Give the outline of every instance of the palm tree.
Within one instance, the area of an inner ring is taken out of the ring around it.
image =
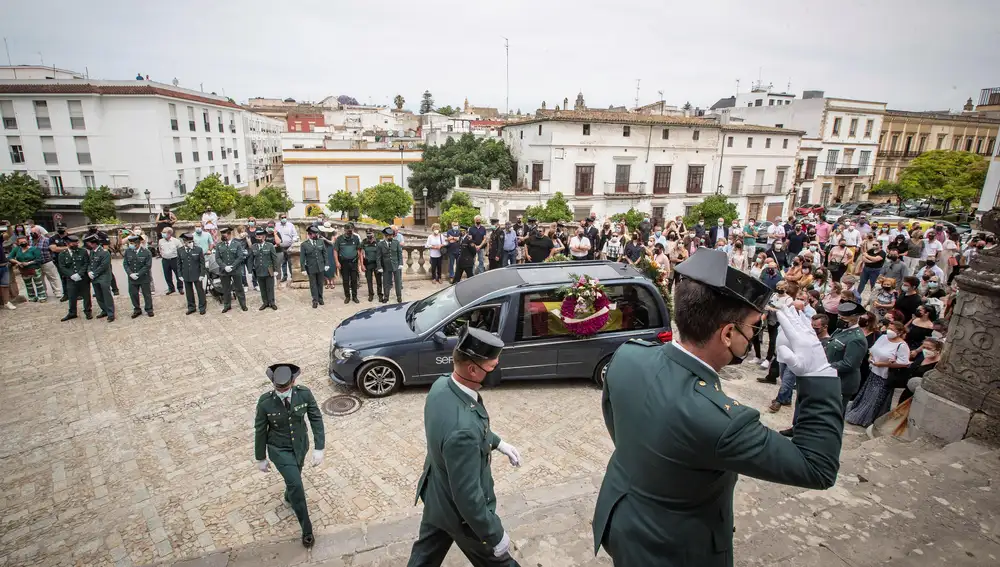
[[[402,110],[403,107],[405,103],[405,100],[403,96],[399,94],[397,94],[394,98],[393,102],[398,110]]]

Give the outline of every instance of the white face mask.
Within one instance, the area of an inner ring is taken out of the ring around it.
[[[895,339],[897,337],[897,333],[896,332],[892,330],[888,330],[886,334],[887,337],[891,340],[891,339]]]
[[[927,349],[922,349],[922,352],[925,359],[928,358],[932,357],[936,354],[934,351]]]
[[[290,388],[284,392],[282,392],[275,390],[276,395],[280,398],[278,399],[284,400],[290,398],[293,389],[291,388]]]
[[[931,334],[931,337],[937,339],[943,339],[943,336],[941,332],[937,331],[933,331]]]

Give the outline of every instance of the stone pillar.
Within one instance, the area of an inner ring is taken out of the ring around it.
[[[992,443],[1000,443],[1000,249],[982,250],[972,265],[957,278],[958,292],[942,357],[935,369],[926,375],[912,402],[910,424],[923,433],[929,433],[951,442],[967,437],[976,437]],[[994,219],[1000,217],[1000,211],[994,210],[986,215],[995,214]]]

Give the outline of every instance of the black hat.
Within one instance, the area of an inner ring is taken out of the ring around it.
[[[194,236],[192,232],[186,232],[181,234],[181,238],[184,240],[193,240]]]
[[[232,230],[228,227],[223,227],[219,228],[219,233],[222,234],[226,234],[230,232]]]
[[[481,329],[475,328],[470,328],[467,324],[460,330],[457,346],[457,350],[477,360],[489,360],[498,358],[504,346],[503,340],[494,335]]]
[[[838,316],[857,316],[864,315],[866,312],[865,308],[860,304],[854,301],[846,300],[842,300],[838,306]]]
[[[588,224],[593,222],[593,219],[589,217],[585,217],[582,222]]]
[[[87,234],[83,239],[84,243],[88,242],[92,242],[97,243],[99,239],[97,233],[90,233],[92,234]]]
[[[311,226],[307,227],[306,232],[310,234],[317,233],[320,231],[317,227],[310,225]]]
[[[271,365],[267,368],[266,373],[267,377],[277,386],[285,386],[300,375],[300,368],[294,364],[280,363]]]
[[[460,228],[461,231],[466,231],[466,233],[469,229],[469,227],[464,225],[460,226]]]
[[[79,240],[79,238],[75,235],[70,235],[66,237],[66,240],[69,242],[78,242]]]
[[[557,222],[556,226],[559,228],[563,228],[566,226],[565,223],[561,222]]]
[[[262,228],[257,228],[254,232],[255,235],[261,236],[266,234],[266,233],[265,229],[261,227]]]
[[[141,241],[142,237],[136,234],[132,234],[134,235],[129,236],[127,240],[130,242],[136,242]]]
[[[537,220],[535,217],[531,216],[530,215],[527,219],[527,222],[536,222]]]
[[[58,223],[56,226],[57,231],[65,231],[67,227],[66,224],[62,223]]]
[[[349,222],[343,227],[346,229],[352,229],[352,231],[355,227],[355,226],[353,222]]]
[[[772,290],[762,282],[746,273],[729,266],[727,254],[721,250],[700,248],[696,253],[676,266],[675,272],[681,276],[700,282],[721,294],[741,301],[762,313],[771,298]]]
[[[500,222],[498,218],[491,218],[489,219],[491,224],[497,224]]]
[[[383,228],[381,232],[386,235],[390,235],[394,232],[391,226],[386,226],[388,227]]]

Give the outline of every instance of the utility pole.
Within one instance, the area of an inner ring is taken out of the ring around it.
[[[738,96],[739,92],[740,79],[736,79],[736,91],[735,96]]]
[[[505,116],[509,115],[509,42],[508,38],[504,37],[503,38],[505,41],[505,55],[506,59],[505,63],[506,81],[506,88],[505,111]]]
[[[635,103],[634,107],[637,109],[639,106],[639,101],[640,83],[641,79],[637,79],[636,82],[636,92]]]
[[[9,66],[13,69],[13,75],[14,79],[17,79],[16,74],[16,68],[12,64],[10,55],[9,48],[6,37],[4,37],[4,43],[8,61]]]
[[[658,93],[660,98],[661,108],[660,106],[660,111],[661,117],[664,113],[665,102],[664,97],[664,91],[659,89]]]

